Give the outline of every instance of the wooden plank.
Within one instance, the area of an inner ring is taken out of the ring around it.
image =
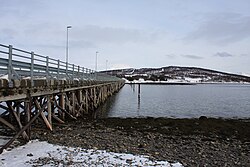
[[[27,97],[26,94],[19,94],[15,95],[5,96],[0,96],[0,102],[7,101],[12,101],[16,100],[25,99]]]

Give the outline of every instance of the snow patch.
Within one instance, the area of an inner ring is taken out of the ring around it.
[[[10,151],[4,151],[0,156],[1,161],[0,166],[6,167],[10,167],[15,166],[15,167],[32,166],[94,166],[130,166],[153,166],[176,167],[184,167],[179,163],[170,163],[166,161],[155,161],[149,160],[148,156],[137,155],[118,153],[108,152],[104,150],[87,149],[59,146],[50,144],[46,142],[41,142],[37,140],[33,140],[23,146],[18,147]]]
[[[8,75],[0,75],[0,79],[4,79],[8,80]]]

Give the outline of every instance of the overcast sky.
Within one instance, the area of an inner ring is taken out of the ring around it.
[[[144,67],[160,67],[172,65],[203,67],[228,72],[250,74],[250,0],[66,0],[0,0],[0,43],[31,51],[58,59],[65,60],[66,49],[66,28],[69,24],[73,27],[69,31],[69,61],[75,64],[94,69],[95,67],[95,54],[98,50],[98,70],[104,70],[106,67],[106,60],[108,60],[108,69],[131,67],[137,68]]]

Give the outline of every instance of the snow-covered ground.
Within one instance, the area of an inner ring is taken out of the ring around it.
[[[120,166],[150,166],[179,167],[183,166],[179,163],[170,163],[166,161],[151,161],[148,157],[140,155],[124,154],[118,153],[108,152],[104,150],[90,149],[89,150],[77,147],[77,148],[53,145],[43,141],[33,140],[26,144],[26,145],[15,148],[10,151],[4,151],[0,156],[0,166],[7,167],[21,167],[25,166],[29,167],[34,166],[86,166],[91,167],[100,166],[105,167]]]

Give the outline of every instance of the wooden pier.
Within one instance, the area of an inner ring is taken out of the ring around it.
[[[76,119],[84,116],[87,114],[93,114],[99,105],[100,105],[110,96],[117,92],[124,85],[124,81],[121,79],[113,76],[102,74],[90,69],[42,55],[29,51],[16,48],[11,45],[6,45],[0,44],[0,125],[12,131],[16,135],[0,148],[0,153],[11,145],[18,137],[22,137],[25,141],[29,141],[31,136],[32,126],[36,123],[44,123],[49,130],[53,131],[53,122],[65,123],[69,119]]]
[[[49,80],[50,81],[42,80],[34,80],[34,85],[30,88],[30,80],[13,80],[13,86],[11,89],[8,85],[8,81],[0,78],[0,107],[2,111],[0,118],[0,123],[5,127],[14,131],[16,135],[0,149],[0,154],[5,149],[10,146],[10,144],[20,136],[26,141],[29,141],[32,128],[32,125],[39,121],[44,123],[49,130],[53,131],[53,122],[63,123],[68,119],[76,119],[93,113],[97,107],[103,103],[108,97],[119,91],[124,84],[123,80],[109,82],[101,81],[93,81]]]

